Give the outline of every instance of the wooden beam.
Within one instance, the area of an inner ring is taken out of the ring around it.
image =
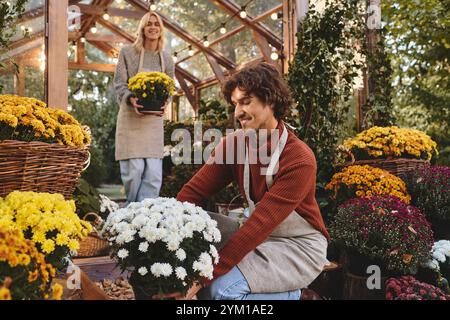
[[[86,40],[91,41],[109,42],[118,43],[122,42],[123,43],[129,43],[129,41],[125,39],[121,36],[108,34],[97,34],[99,33],[94,34],[90,32],[89,32],[84,35],[84,36]],[[69,32],[69,41],[76,41],[80,39],[83,35],[79,32]]]
[[[112,57],[114,57],[118,56],[114,54],[110,54],[116,49],[106,43],[98,42],[92,41],[94,42],[88,42],[90,43],[108,55]],[[186,70],[176,65],[175,70],[175,71],[180,73],[183,77],[192,83],[195,84],[200,82],[200,79],[199,79],[190,73]]]
[[[132,35],[131,35],[127,32],[116,25],[106,20],[101,17],[100,16],[97,20],[97,22],[114,33],[118,35],[127,41],[134,43],[132,42],[134,42],[136,38]]]
[[[115,71],[116,66],[113,64],[109,64],[89,63],[79,63],[70,61],[69,64],[69,69],[72,70],[77,70],[92,71],[103,72],[114,73]]]
[[[224,73],[215,59],[207,54],[205,54],[205,56],[213,71],[216,77],[219,81],[221,83],[223,83],[225,79]]]
[[[194,46],[200,50],[212,56],[222,65],[227,69],[231,69],[235,68],[236,64],[224,56],[220,53],[210,47],[205,47],[200,39],[198,39],[189,33],[177,23],[173,21],[163,14],[159,12],[158,13],[161,17],[166,28],[174,33],[185,41]],[[141,0],[125,0],[140,10],[144,13],[148,12],[148,4],[147,4]]]
[[[137,20],[142,18],[142,13],[132,10],[115,8],[113,7],[108,7],[107,9],[107,13],[111,16],[121,17],[129,19],[133,19]],[[85,14],[101,16],[105,13],[104,9],[93,5],[79,4],[77,4],[80,9],[81,12]]]
[[[44,41],[43,32],[39,32],[41,33],[37,34],[30,38],[22,39],[19,41],[15,42],[9,46],[7,50],[2,50],[0,57],[0,61],[6,60],[6,59],[15,57],[35,48],[43,45]]]
[[[233,15],[243,23],[253,30],[257,32],[267,39],[267,40],[271,45],[279,50],[283,49],[282,48],[282,43],[278,37],[268,28],[260,22],[254,22],[252,18],[248,14],[246,18],[241,18],[238,13],[239,13],[241,9],[240,6],[231,0],[209,0],[219,7],[230,14]]]
[[[22,24],[34,19],[45,16],[44,15],[45,10],[44,6],[41,6],[34,9],[24,12],[22,16],[18,19],[16,20],[15,24],[18,25]]]
[[[87,32],[95,23],[98,17],[97,15],[88,15],[88,14],[81,17],[85,19],[84,20],[81,25],[80,32],[83,34],[87,33]],[[114,0],[93,0],[92,4],[89,5],[91,6],[95,6],[100,8],[103,9],[107,8]]]
[[[211,42],[210,46],[214,46],[214,45],[223,41],[229,38],[238,33],[248,27],[244,24],[230,31]],[[273,13],[282,10],[282,3],[258,16],[252,20],[253,23],[258,22],[265,19],[271,15]],[[194,52],[193,56],[187,56],[182,59],[178,60],[179,61],[175,64],[179,64],[187,60],[200,53],[202,52],[198,50]]]
[[[282,73],[282,69],[281,64],[276,61],[272,60],[270,56],[271,56],[272,51],[266,38],[262,37],[260,34],[253,30],[252,30],[255,41],[265,61],[275,66],[280,73]]]
[[[219,83],[218,79],[214,76],[203,80],[194,86],[198,89],[204,89],[211,86]],[[264,61],[264,58],[255,58],[245,63],[245,65],[250,65],[259,63]],[[236,69],[230,70],[226,70],[224,73],[225,78],[231,75],[236,72],[239,68],[239,65]]]
[[[84,43],[79,40],[78,40],[76,44],[77,45],[76,58],[76,62],[81,64],[85,63],[85,43]]]
[[[178,81],[186,96],[186,97],[195,111],[196,109],[197,111],[198,107],[195,97],[195,92],[193,93],[187,84],[185,79],[181,73],[176,70],[175,73],[176,79],[177,77]],[[195,91],[195,86],[194,89]]]
[[[49,36],[46,38],[47,68],[45,85],[46,101],[48,106],[67,109],[68,101],[68,56],[67,58],[68,45],[67,41],[68,37],[67,18],[68,0],[47,0],[47,6],[46,23],[47,27],[46,34]]]

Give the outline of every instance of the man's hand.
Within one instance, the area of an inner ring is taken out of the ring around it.
[[[184,296],[179,292],[172,293],[163,295],[157,295],[153,296],[153,299],[173,298],[177,300],[191,300],[195,297],[198,292],[203,287],[198,283],[194,283],[194,285],[190,288],[185,296]]]

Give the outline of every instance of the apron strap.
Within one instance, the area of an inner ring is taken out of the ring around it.
[[[279,142],[276,147],[266,172],[266,183],[267,189],[270,189],[273,183],[273,175],[275,168],[278,168],[280,155],[283,151],[287,141],[288,133],[286,128],[284,125],[282,134]],[[250,167],[248,157],[248,146],[246,145],[245,161],[244,168],[244,190],[249,206],[248,211],[243,213],[248,217],[252,214],[255,209],[257,204],[251,199],[250,194]]]

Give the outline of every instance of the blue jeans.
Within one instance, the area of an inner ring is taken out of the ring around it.
[[[159,194],[162,182],[162,159],[154,158],[147,158],[143,159],[136,159],[120,160],[120,169],[122,181],[124,185],[128,204],[132,202],[139,202],[147,198],[155,198],[159,196]]]
[[[216,279],[207,287],[199,291],[197,295],[198,299],[203,300],[300,300],[301,290],[297,290],[275,293],[253,293],[252,294],[246,279],[239,269],[235,266],[226,274]]]

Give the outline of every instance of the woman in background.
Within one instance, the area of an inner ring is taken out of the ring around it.
[[[164,146],[164,138],[163,117],[165,105],[160,112],[148,113],[139,112],[143,106],[137,104],[138,98],[128,90],[128,79],[140,72],[163,72],[174,79],[174,65],[170,53],[164,50],[165,41],[163,21],[155,12],[149,12],[143,16],[138,27],[136,40],[132,45],[123,47],[120,52],[114,78],[114,88],[120,108],[117,121],[115,151],[116,161],[120,161],[121,178],[126,192],[127,204],[145,199],[158,197],[162,182],[162,162]]]

